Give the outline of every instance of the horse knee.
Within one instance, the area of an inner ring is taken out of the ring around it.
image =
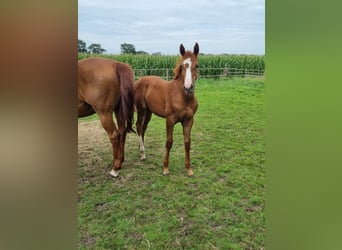
[[[173,140],[169,140],[169,138],[166,142],[165,146],[167,149],[171,149],[171,148],[173,144]]]
[[[190,141],[186,141],[184,142],[185,150],[189,151],[191,146],[191,142]]]
[[[140,136],[142,133],[143,119],[142,121],[141,117],[139,113],[138,116],[136,123],[136,127],[138,135]]]
[[[118,136],[122,136],[126,134],[126,129],[124,127],[120,127],[118,130]]]
[[[119,142],[119,132],[115,130],[110,136],[110,140],[113,145],[117,145]]]
[[[136,127],[138,136],[140,136],[142,133],[142,125],[140,123],[136,122]]]

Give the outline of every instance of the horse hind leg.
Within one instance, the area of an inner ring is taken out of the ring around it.
[[[119,157],[121,160],[121,164],[123,163],[125,159],[125,155],[124,153],[126,137],[127,133],[125,125],[125,120],[120,116],[120,112],[119,110],[115,110],[115,114],[117,122],[118,128],[118,137],[119,145],[118,150],[115,157],[118,159]]]
[[[112,145],[113,153],[113,161],[112,170],[108,173],[113,177],[118,177],[119,173],[118,171],[121,167],[121,156],[120,158],[118,154],[118,150],[120,143],[120,141],[119,132],[115,125],[112,115],[112,113],[106,114],[99,113],[100,120],[103,127],[107,133],[109,138]]]
[[[151,119],[152,113],[147,109],[146,108],[144,118],[142,126],[142,132],[140,138],[140,152],[141,160],[146,159],[145,149],[144,142],[144,137],[148,124]]]
[[[144,138],[145,132],[147,128],[149,122],[151,118],[152,113],[148,109],[144,109],[139,111],[138,112],[138,118],[136,124],[137,128],[137,132],[140,140],[139,142],[139,146],[140,158],[142,160],[146,159],[145,149],[144,142]]]
[[[140,160],[142,160],[146,159],[146,155],[145,151],[144,140],[142,136],[140,134],[139,139],[140,139],[139,143],[139,146]]]

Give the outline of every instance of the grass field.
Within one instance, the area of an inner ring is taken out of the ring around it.
[[[79,249],[265,249],[265,152],[264,129],[265,120],[264,103],[264,79],[233,78],[228,80],[224,79],[213,80],[201,79],[196,82],[196,94],[199,104],[192,132],[191,162],[195,176],[191,178],[187,176],[184,164],[184,150],[181,125],[177,124],[174,131],[174,143],[170,155],[170,176],[162,176],[165,139],[165,119],[153,116],[146,133],[145,143],[147,160],[139,161],[138,138],[135,134],[128,134],[126,145],[126,159],[118,179],[112,179],[106,174],[110,169],[111,159],[111,146],[95,114],[91,117],[79,119],[79,139],[78,168],[79,178],[78,211]]]

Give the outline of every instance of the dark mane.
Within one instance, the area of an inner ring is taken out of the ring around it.
[[[180,59],[176,66],[174,70],[174,76],[173,80],[175,80],[179,79],[179,78],[181,74],[182,68],[182,64]]]

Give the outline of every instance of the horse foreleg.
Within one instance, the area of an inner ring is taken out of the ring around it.
[[[119,173],[118,171],[121,167],[121,157],[118,157],[118,150],[120,142],[120,139],[119,132],[115,125],[112,115],[112,113],[108,114],[99,114],[100,120],[103,127],[107,133],[109,138],[112,145],[113,153],[113,160],[112,169],[110,173],[109,174],[114,177],[118,177]]]
[[[186,166],[188,176],[193,176],[193,172],[190,163],[190,153],[191,141],[190,136],[191,130],[193,123],[193,118],[192,118],[189,120],[185,121],[182,123],[183,129],[184,142],[185,152],[185,168]]]
[[[166,126],[167,138],[165,146],[166,147],[166,151],[164,160],[164,164],[163,175],[168,175],[169,173],[169,154],[172,147],[173,141],[173,135],[174,121],[170,119],[167,119],[166,122]]]

